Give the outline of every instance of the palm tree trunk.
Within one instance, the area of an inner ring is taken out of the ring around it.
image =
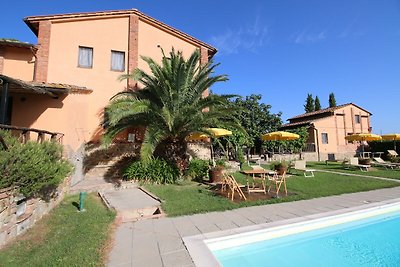
[[[174,165],[177,166],[182,175],[187,168],[189,163],[189,159],[187,153],[187,142],[183,139],[166,139],[159,144],[155,149],[154,156],[161,158]]]

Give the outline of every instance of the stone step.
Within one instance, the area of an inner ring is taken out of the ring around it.
[[[119,223],[124,222],[138,221],[138,220],[163,217],[164,215],[161,209],[161,202],[160,200],[143,189],[139,187],[133,188],[128,188],[110,191],[99,192],[99,194],[103,200],[106,205],[110,208],[116,210],[117,214],[117,220]]]
[[[117,220],[123,223],[128,222],[132,222],[145,219],[150,219],[163,217],[164,215],[159,206],[155,206],[151,207],[148,207],[139,209],[131,210],[127,210],[118,212],[118,216]]]
[[[105,178],[120,178],[121,174],[120,175],[120,171],[114,171],[114,169],[118,169],[115,166],[111,165],[97,165],[86,172],[85,177],[86,178],[94,178],[98,177]]]
[[[70,194],[72,194],[80,192],[97,192],[102,191],[113,190],[118,189],[133,188],[137,187],[137,184],[133,182],[127,181],[122,181],[118,179],[105,179],[101,177],[95,177],[87,179],[86,178],[76,184],[72,185],[69,191]]]

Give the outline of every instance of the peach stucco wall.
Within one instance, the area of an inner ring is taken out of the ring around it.
[[[51,110],[45,111],[36,124],[46,126],[47,123],[53,120],[58,121],[58,131],[63,131],[66,137],[64,142],[71,144],[75,147],[81,143],[96,138],[101,128],[101,113],[111,97],[125,88],[125,83],[118,82],[118,77],[125,72],[110,71],[111,57],[111,50],[121,51],[125,52],[125,66],[127,66],[128,36],[128,18],[115,18],[111,19],[105,19],[57,22],[52,24],[51,31],[49,54],[49,61],[47,78],[48,82],[63,83],[84,86],[94,91],[89,95],[69,95],[63,101],[63,109],[58,112]],[[78,56],[79,46],[93,47],[93,68],[78,68]],[[63,127],[66,123],[70,127]]]
[[[201,49],[199,47],[187,42],[182,39],[172,35],[160,29],[141,20],[139,20],[138,30],[139,32],[138,44],[139,56],[147,56],[152,58],[161,61],[162,55],[160,48],[156,46],[159,45],[167,55],[171,50],[173,46],[177,50],[182,51],[185,58],[187,58],[197,49]],[[150,71],[147,65],[142,59],[139,58],[138,67],[146,71]]]
[[[350,105],[351,106],[346,106],[335,111],[335,115],[323,119],[317,120],[313,123],[318,130],[318,139],[319,151],[322,153],[340,153],[356,151],[358,143],[351,144],[345,140],[345,136],[346,136],[352,133],[368,133],[370,125],[370,114],[354,106]],[[322,133],[328,133],[328,144],[322,144]],[[361,115],[361,123],[355,123],[355,115]]]
[[[41,95],[25,93],[11,93],[13,100],[12,121],[12,125],[42,129],[54,132],[64,133],[63,143],[67,145],[72,149],[76,149],[85,139],[84,133],[82,130],[86,128],[87,120],[87,116],[82,115],[87,113],[86,95],[70,95],[56,99],[46,95]],[[30,109],[26,109],[28,105]]]
[[[32,81],[33,77],[34,67],[34,61],[33,52],[29,49],[25,48],[9,47],[4,48],[3,57],[4,57],[2,74],[15,78],[20,79],[27,81]]]
[[[54,83],[61,83],[84,86],[94,91],[88,95],[69,95],[57,101],[46,96],[23,96],[25,100],[21,103],[17,100],[14,109],[18,108],[20,104],[28,104],[33,114],[37,115],[37,120],[14,114],[13,123],[21,125],[65,133],[64,143],[75,149],[85,142],[98,139],[102,132],[100,124],[102,120],[101,114],[112,96],[126,88],[127,83],[118,81],[118,77],[123,73],[127,73],[129,44],[129,17],[122,17],[68,20],[53,21],[51,26],[47,73],[47,82]],[[172,47],[183,52],[184,57],[189,57],[192,52],[200,47],[162,29],[139,19],[138,27],[137,51],[132,51],[144,56],[151,57],[161,62],[162,55],[158,44],[168,53]],[[79,46],[93,47],[93,68],[78,68],[78,56]],[[111,50],[125,51],[125,72],[110,71],[111,57]],[[147,63],[140,59],[137,66],[148,72]]]

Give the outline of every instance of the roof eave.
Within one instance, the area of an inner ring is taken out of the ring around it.
[[[142,19],[155,24],[158,26],[176,34],[182,38],[186,39],[190,42],[196,43],[197,45],[205,47],[209,51],[209,55],[212,57],[217,53],[217,49],[214,47],[202,41],[171,26],[145,14],[136,9],[131,9],[127,10],[102,11],[98,12],[85,12],[77,13],[59,14],[51,15],[35,16],[25,17],[23,20],[34,33],[38,37],[38,23],[43,20],[64,19],[73,18],[96,17],[108,15],[111,16],[120,16],[134,14],[138,16]]]
[[[23,19],[23,20],[35,35],[38,37],[38,28],[34,27],[33,23],[32,23],[26,18]]]
[[[0,78],[9,82],[17,85],[21,88],[28,89],[40,94],[47,94],[53,97],[64,94],[91,94],[94,90],[83,87],[73,85],[61,84],[52,84],[33,82],[29,82],[18,79],[12,78],[12,77],[0,74]]]
[[[287,121],[298,119],[304,119],[317,115],[326,115],[324,114],[334,115],[334,111],[326,111],[324,112],[323,112],[315,114],[306,115],[302,116],[298,116],[287,119]]]

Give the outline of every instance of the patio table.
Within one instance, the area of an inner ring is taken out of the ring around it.
[[[250,195],[251,192],[262,192],[265,194],[267,193],[266,186],[266,174],[269,174],[270,171],[263,169],[252,169],[254,170],[249,170],[241,171],[242,173],[246,175],[246,179],[247,191]],[[258,188],[255,185],[255,180],[258,180],[256,179],[260,180],[261,184]],[[250,177],[252,177],[252,186],[250,186]]]

